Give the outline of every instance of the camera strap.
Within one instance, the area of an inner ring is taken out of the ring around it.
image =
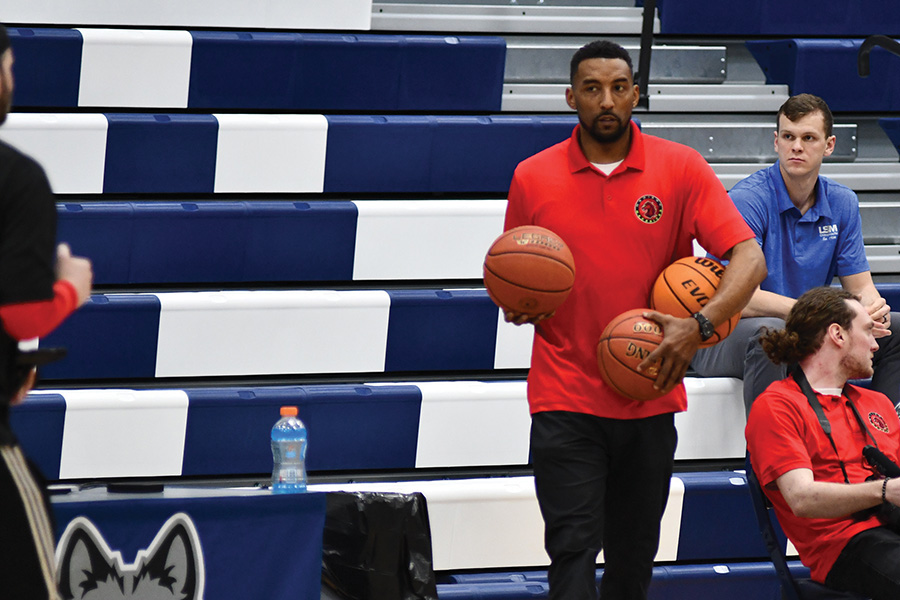
[[[825,434],[828,438],[836,455],[846,483],[850,484],[844,462],[840,458],[832,433],[832,428],[816,395],[799,365],[794,365],[791,374],[812,407]],[[855,405],[850,398],[847,384],[845,384],[842,391],[842,395],[846,400],[846,405],[850,407],[861,429],[872,441],[876,448],[878,447],[877,441],[869,430]]]

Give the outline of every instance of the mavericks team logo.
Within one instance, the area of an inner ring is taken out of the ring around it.
[[[663,214],[663,206],[661,201],[656,197],[652,195],[644,195],[637,200],[634,209],[637,218],[644,223],[651,224],[658,222]]]
[[[879,414],[875,412],[870,412],[868,415],[868,419],[871,424],[878,430],[885,433],[889,433],[889,428],[887,423],[885,419]]]
[[[118,600],[122,599],[147,600],[202,600],[205,571],[199,539],[193,523],[186,513],[176,513],[165,523],[147,548],[137,552],[134,563],[125,565],[120,550],[113,551],[93,523],[85,517],[79,517],[70,522],[62,536],[56,550],[57,575],[62,596],[65,600]]]

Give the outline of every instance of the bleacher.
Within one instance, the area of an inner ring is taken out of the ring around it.
[[[78,494],[100,484],[232,487],[265,482],[272,463],[267,434],[282,404],[296,405],[309,430],[311,490],[423,492],[427,500],[440,599],[521,599],[547,597],[542,525],[527,467],[529,424],[525,387],[533,330],[507,325],[480,282],[483,253],[501,231],[508,183],[517,162],[567,137],[577,121],[563,101],[571,53],[597,36],[622,42],[639,64],[643,8],[628,0],[415,0],[268,0],[262,4],[165,1],[154,5],[5,0],[0,21],[9,24],[16,58],[16,104],[0,136],[42,162],[58,197],[59,239],[94,262],[96,288],[90,301],[40,345],[68,347],[68,358],[43,368],[41,388],[13,412],[13,426],[48,478]],[[693,146],[710,162],[726,188],[773,160],[774,112],[791,93],[818,92],[835,108],[838,143],[822,172],[856,189],[860,197],[867,254],[884,297],[900,308],[900,92],[892,89],[900,58],[876,48],[865,94],[853,66],[862,37],[874,33],[900,34],[900,17],[887,0],[786,5],[769,0],[726,5],[715,0],[659,0],[646,109],[634,113],[644,131]],[[680,443],[650,597],[656,600],[701,597],[780,598],[775,574],[755,525],[742,469],[744,453],[741,381],[688,377],[689,411],[676,417]]]

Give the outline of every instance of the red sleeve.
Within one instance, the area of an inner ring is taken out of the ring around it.
[[[784,385],[777,384],[762,393],[752,405],[745,432],[747,443],[754,469],[764,487],[789,471],[800,468],[812,469],[812,460],[805,442],[807,427],[795,404],[787,396],[791,391]],[[794,393],[801,394],[799,390]]]
[[[54,330],[67,317],[77,308],[77,293],[72,283],[65,280],[60,280],[53,285],[54,297],[50,300],[30,302],[0,306],[0,319],[6,332],[17,341],[45,336]]]
[[[518,177],[514,174],[510,187],[507,200],[507,206],[504,225],[504,232],[519,226],[532,224],[525,214],[526,210],[524,204],[526,200]]]
[[[689,197],[694,204],[692,213],[693,217],[690,227],[692,234],[706,251],[717,257],[722,257],[738,243],[750,239],[755,239],[755,235],[739,212],[710,165],[698,154],[692,152],[691,160],[685,167],[685,180],[690,182],[688,188]]]

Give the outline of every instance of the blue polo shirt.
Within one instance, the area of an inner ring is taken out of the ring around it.
[[[737,208],[753,231],[764,253],[769,274],[761,285],[761,289],[795,299],[812,287],[830,285],[834,277],[852,275],[870,270],[865,253],[857,195],[851,189],[825,177],[819,176],[816,191],[816,202],[804,215],[792,204],[777,163],[755,173],[736,184],[729,193]]]

